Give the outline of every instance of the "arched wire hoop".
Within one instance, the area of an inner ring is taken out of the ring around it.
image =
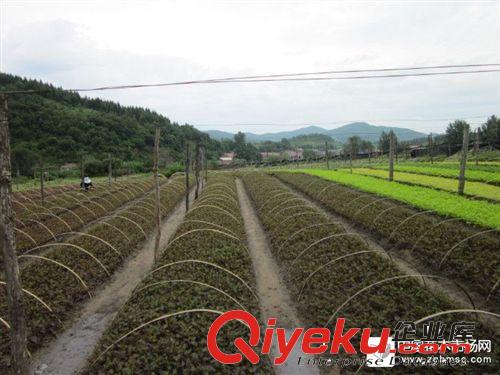
[[[82,247],[74,244],[62,242],[62,243],[56,242],[58,243],[53,243],[41,245],[32,248],[25,252],[24,255],[27,255],[36,250],[49,247],[63,247],[65,246],[73,248],[86,254],[89,256],[104,270],[108,277],[110,276],[110,272],[108,270],[97,257]]]
[[[147,234],[139,224],[133,220],[125,216],[120,215],[116,214],[117,215],[110,216],[110,218],[117,218],[128,221],[129,222],[136,226],[142,233],[145,239],[146,237],[147,239]]]
[[[120,233],[125,238],[127,242],[131,242],[130,238],[127,236],[125,232],[124,232],[120,229],[112,224],[109,223],[105,221],[103,221],[98,224],[100,224],[110,227]]]
[[[310,225],[311,226],[304,227],[295,232],[289,236],[284,240],[282,242],[278,248],[277,250],[277,254],[279,254],[284,245],[293,238],[297,235],[307,230],[323,226],[340,224],[339,223],[334,221],[332,222],[322,223]]]
[[[85,206],[81,203],[76,203],[76,205],[86,210],[92,214],[94,218],[97,218],[98,217],[96,213],[88,208],[88,207]]]
[[[377,221],[378,221],[381,216],[387,212],[388,212],[396,208],[400,208],[401,206],[395,204],[391,207],[387,208],[383,210],[378,214],[377,214],[372,223],[374,226]]]
[[[86,223],[81,219],[82,218],[73,211],[69,209],[59,206],[53,206],[50,208],[55,209],[56,209],[71,213],[71,214],[79,220],[82,225],[83,225]]]
[[[158,271],[174,265],[188,263],[202,264],[210,266],[216,268],[225,272],[237,279],[246,287],[255,298],[257,301],[259,298],[255,291],[239,276],[235,273],[225,268],[214,263],[196,259],[185,259],[187,260],[182,260],[169,263],[161,266],[151,271],[149,275],[151,275]]]
[[[33,298],[39,303],[47,310],[55,316],[59,323],[63,324],[62,323],[58,316],[54,313],[53,309],[44,301],[38,296],[29,290],[22,288],[22,291]],[[0,285],[7,285],[6,282],[2,281],[0,281]]]
[[[280,222],[277,225],[272,231],[271,233],[274,237],[274,233],[284,224],[287,223],[296,218],[301,216],[308,215],[314,215],[326,217],[323,213],[316,211],[304,211],[297,214],[295,214]],[[283,228],[283,230],[288,229],[288,225]]]
[[[16,227],[13,228],[13,229],[18,232],[22,234],[34,243],[35,246],[39,245],[38,244],[36,240],[34,238],[24,231]]]
[[[200,220],[193,220],[189,219],[183,221],[182,224],[191,223],[197,223],[214,226],[215,227],[221,230],[229,232],[229,234],[239,238],[239,237],[236,233],[229,229],[221,225],[213,223],[208,221]]]
[[[249,251],[244,242],[240,238],[227,233],[216,229],[206,228],[201,228],[197,229],[193,229],[183,233],[172,240],[166,245],[165,249],[167,248],[175,242],[180,239],[184,237],[193,233],[206,231],[207,232],[213,232],[227,237],[237,241],[240,245],[246,249],[247,253],[249,253]]]
[[[24,254],[17,257],[20,258],[30,258],[47,261],[57,265],[65,269],[75,276],[81,285],[82,285],[89,295],[90,298],[92,298],[92,295],[88,287],[81,276],[69,267],[66,265],[62,263],[46,257],[37,255],[30,255]]]
[[[493,294],[493,293],[498,286],[499,284],[500,286],[500,278],[493,286],[490,291],[487,297],[486,301],[490,301],[489,300]]]
[[[103,351],[99,355],[90,366],[91,367],[106,353],[113,347],[121,341],[133,333],[134,333],[149,325],[158,321],[167,319],[175,316],[188,314],[200,312],[206,312],[220,315],[224,314],[221,312],[216,310],[206,309],[192,309],[188,310],[185,310],[173,313],[162,315],[158,317],[140,325],[132,330],[128,332],[116,340]]]
[[[325,327],[329,325],[338,312],[357,296],[375,286],[388,282],[403,279],[414,277],[421,278],[427,277],[428,278],[435,278],[439,279],[448,280],[447,278],[435,275],[412,274],[414,275],[401,275],[388,278],[380,280],[365,287],[359,290],[354,294],[352,295],[337,308],[328,320],[325,325]],[[476,309],[472,299],[467,291],[458,283],[454,282],[455,285],[459,286],[460,289],[465,293],[474,309]]]
[[[238,206],[238,202],[233,197],[229,195],[224,192],[219,192],[221,193],[213,193],[205,194],[198,199],[198,202],[201,202],[207,199],[210,199],[214,197],[219,197],[224,199],[228,198],[226,199],[231,199],[235,206]]]
[[[304,203],[306,203],[308,202],[304,199],[294,195],[292,198],[284,200],[279,202],[267,212],[267,215],[271,215],[275,210],[279,208],[283,205],[294,201],[300,201]],[[279,209],[278,212],[280,211]]]
[[[111,244],[107,241],[97,236],[87,233],[82,232],[70,231],[71,232],[66,232],[58,234],[57,236],[70,235],[70,234],[75,235],[91,238],[99,241],[104,244],[108,247],[112,249],[119,257],[123,258],[123,255]]]
[[[449,222],[462,220],[459,218],[448,218],[450,219],[445,219],[439,222],[430,228],[421,235],[415,242],[409,252],[410,252],[410,255],[416,247],[419,242],[428,234],[431,232],[440,225]]]
[[[50,235],[53,239],[55,242],[56,238],[55,235],[46,225],[41,222],[37,220],[31,219],[26,219],[26,221],[28,221],[33,222],[37,224],[46,230]]]
[[[231,212],[236,215],[239,214],[240,211],[238,206],[232,206],[230,202],[221,198],[211,198],[208,200],[206,199],[202,201],[196,201],[193,206],[194,207],[203,203],[218,205],[230,212]]]
[[[322,242],[333,238],[348,236],[352,236],[361,238],[365,243],[366,246],[369,247],[369,244],[365,236],[361,234],[353,232],[348,232],[344,233],[340,233],[327,236],[315,241],[298,254],[291,263],[286,272],[287,275],[290,271],[292,267],[298,259],[310,249]]]
[[[353,218],[355,218],[364,210],[370,206],[379,202],[385,201],[386,200],[390,200],[391,198],[386,197],[384,198],[379,198],[369,203],[362,207],[355,213],[354,212]]]
[[[202,204],[193,208],[190,210],[190,214],[195,211],[201,208],[208,207],[217,209],[223,212],[228,216],[232,218],[236,223],[241,224],[241,220],[237,218],[232,214],[226,210],[218,206],[206,204]]]
[[[164,280],[146,285],[133,293],[133,296],[137,295],[137,294],[146,289],[160,285],[179,283],[184,283],[197,285],[206,287],[210,289],[214,290],[227,297],[237,304],[240,307],[244,310],[247,310],[242,304],[241,302],[226,292],[212,285],[205,283],[193,280],[183,279],[176,279],[174,280]]]
[[[392,256],[388,253],[382,250],[365,250],[343,255],[327,262],[319,267],[314,271],[308,275],[303,284],[299,292],[297,299],[297,301],[300,301],[303,292],[306,286],[308,281],[316,274],[323,269],[332,264],[340,260],[350,257],[363,254],[372,253],[381,253],[385,256],[387,256],[391,263],[394,263]]]
[[[286,207],[279,210],[273,215],[272,216],[269,212],[267,215],[269,215],[270,218],[275,219],[276,216],[288,210],[290,210],[300,208],[309,208],[314,210],[315,208],[310,204],[306,201],[304,199],[304,204],[295,205]]]
[[[52,213],[40,213],[40,215],[45,215],[50,217],[54,217],[55,218],[65,225],[68,230],[71,231],[72,229],[72,228],[68,223],[58,216],[57,216]]]
[[[259,206],[259,211],[261,211],[264,213],[265,213],[266,207],[269,202],[273,202],[274,200],[280,196],[284,195],[288,195],[292,197],[296,197],[296,195],[295,195],[289,191],[283,191],[283,189],[280,189],[280,192],[268,198],[264,203]]]
[[[446,259],[452,251],[463,243],[474,237],[488,233],[493,232],[497,232],[500,230],[496,229],[489,229],[491,230],[487,230],[479,232],[478,232],[460,241],[450,248],[441,260],[438,266],[439,270]]]
[[[426,211],[421,211],[409,216],[396,225],[396,226],[391,233],[388,238],[388,241],[392,241],[391,240],[393,236],[398,230],[401,226],[409,221],[414,218],[419,216],[433,212],[435,211],[431,210],[428,210]]]

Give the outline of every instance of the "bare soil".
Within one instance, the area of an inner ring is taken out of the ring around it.
[[[256,279],[262,319],[266,322],[270,318],[277,318],[277,327],[284,327],[287,331],[287,337],[295,327],[304,327],[298,318],[296,310],[292,303],[278,266],[272,254],[265,234],[249,197],[241,180],[237,180],[238,196],[242,215],[244,222],[247,239]],[[273,367],[277,374],[320,374],[315,366],[301,366],[297,363],[300,356],[303,356],[299,345],[283,365]],[[277,355],[277,343],[274,338],[270,358],[272,363]]]

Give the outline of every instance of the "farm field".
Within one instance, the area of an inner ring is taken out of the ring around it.
[[[473,200],[447,192],[419,186],[411,186],[395,182],[385,181],[379,178],[355,174],[351,174],[346,171],[335,171],[312,169],[307,169],[301,170],[295,169],[289,171],[296,173],[304,173],[322,178],[359,189],[365,192],[400,201],[421,209],[430,210],[442,215],[463,219],[470,223],[489,228],[500,229],[500,208],[497,204],[484,201],[479,201]]]
[[[25,306],[28,324],[29,350],[34,352],[56,336],[77,311],[80,305],[92,297],[95,291],[108,281],[128,256],[136,251],[147,236],[152,232],[154,214],[150,207],[154,201],[154,194],[143,189],[142,196],[111,215],[95,221],[84,232],[77,232],[64,242],[49,242],[45,248],[34,247],[25,251],[19,256],[20,268],[20,275],[26,295]],[[179,177],[161,185],[161,212],[164,217],[184,197],[184,178]],[[8,326],[4,323],[1,327],[2,337],[0,344],[0,372],[4,373],[8,370],[9,353]],[[5,291],[2,287],[0,291],[0,317],[8,316]]]
[[[407,183],[415,185],[424,186],[452,192],[457,192],[458,180],[454,179],[420,174],[395,171],[394,176],[395,181]],[[471,181],[466,182],[464,192],[466,195],[498,201],[500,200],[500,186],[497,186],[479,182]],[[385,179],[387,179],[388,172],[384,170],[367,168],[353,168],[353,173]]]
[[[345,317],[347,327],[371,326],[377,329],[392,324],[395,317],[416,321],[435,312],[457,309],[457,304],[444,293],[432,293],[419,282],[421,276],[402,273],[385,250],[371,248],[361,234],[346,231],[341,223],[315,208],[308,200],[292,191],[282,182],[272,176],[256,173],[247,173],[243,179],[249,191],[268,236],[270,243],[302,320],[309,326],[328,326],[338,317]],[[278,177],[295,188],[306,191],[309,186],[317,193],[325,190],[326,186],[338,186],[311,176],[279,172]],[[344,196],[340,198],[342,191],[333,191],[323,202],[332,202],[332,207],[349,200]],[[478,329],[486,336],[498,341],[494,328],[478,325]],[[473,319],[470,314],[442,316],[442,321],[449,324],[455,319]],[[443,277],[439,272],[425,277],[429,279]],[[357,204],[353,212],[360,210]]]

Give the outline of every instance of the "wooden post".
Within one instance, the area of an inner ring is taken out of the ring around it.
[[[465,173],[467,157],[468,148],[469,134],[469,129],[468,125],[465,125],[463,131],[463,141],[461,153],[460,168],[459,179],[458,192],[459,196],[464,194],[465,180]]]
[[[431,163],[432,165],[433,163],[433,145],[432,132],[428,137],[428,153]]]
[[[480,128],[477,128],[475,140],[475,161],[477,167],[479,164],[479,153],[480,135]]]
[[[43,163],[44,162],[40,161],[40,193],[42,205],[43,207],[45,202],[44,181],[45,179],[44,172]]]
[[[392,130],[389,133],[390,138],[389,145],[389,181],[393,181],[394,173],[394,134]]]
[[[353,148],[351,144],[351,149],[349,154],[350,166],[350,172],[352,175],[353,171]]]
[[[8,124],[7,105],[7,96],[0,93],[0,247],[2,248],[6,288],[7,303],[9,314],[11,349],[11,361],[13,374],[20,375],[28,374],[29,365],[27,347],[27,334],[25,313],[18,262],[15,247],[14,221],[11,198],[11,174],[10,145]]]
[[[108,180],[109,186],[111,186],[112,176],[112,164],[111,153],[109,153],[108,156]]]
[[[330,169],[329,162],[328,148],[328,144],[326,140],[325,142],[325,154],[327,169]]]
[[[154,154],[154,158],[153,171],[154,175],[155,195],[155,235],[154,256],[155,262],[158,258],[159,254],[159,248],[161,236],[161,212],[160,189],[159,178],[158,174],[159,154],[160,133],[160,129],[158,125],[156,125],[155,133]]]
[[[199,174],[200,170],[200,160],[201,156],[200,151],[200,146],[196,144],[195,155],[195,178],[196,182],[195,193],[195,199],[198,199],[199,192],[200,186]]]
[[[189,209],[189,198],[190,188],[189,184],[190,158],[190,150],[189,143],[186,143],[186,149],[185,170],[185,183],[186,187],[185,196],[185,201],[186,213]]]

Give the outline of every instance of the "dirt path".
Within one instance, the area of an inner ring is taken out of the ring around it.
[[[260,307],[262,319],[266,322],[269,317],[277,318],[277,325],[289,330],[290,335],[292,329],[296,327],[303,327],[297,316],[296,311],[291,301],[285,284],[281,276],[279,268],[274,259],[270,250],[265,233],[256,214],[249,197],[241,180],[237,180],[237,184],[238,196],[254,270],[256,277],[258,294],[260,298]],[[298,345],[296,352],[292,352],[289,358],[285,364],[280,366],[275,366],[275,371],[279,374],[319,374],[318,368],[311,366],[299,366],[297,363],[300,356],[303,356]],[[276,340],[273,340],[271,362],[277,354]]]
[[[315,201],[287,183],[283,183],[290,191],[296,194],[308,202],[333,220],[341,223],[345,230],[352,233],[357,233],[363,236],[366,240],[370,250],[377,250],[387,254],[387,250],[392,247],[388,244],[380,241],[368,231],[360,227],[342,216],[325,209]],[[446,279],[439,279],[423,278],[417,277],[415,280],[430,291],[446,296],[450,300],[462,308],[467,309],[473,308],[469,299],[465,293],[453,281]],[[395,265],[402,274],[410,275],[421,274],[433,274],[426,266],[419,262],[414,258],[409,259],[408,256],[400,251],[388,251]],[[489,310],[483,297],[469,289],[465,285],[461,284],[471,297],[474,302],[476,309],[483,309]],[[493,328],[499,324],[495,318],[482,315],[478,317],[484,324]],[[383,256],[388,257],[388,254]]]
[[[39,374],[58,374],[65,375],[78,373],[84,366],[101,336],[120,308],[127,300],[134,289],[151,268],[154,262],[154,234],[151,234],[143,244],[141,249],[130,258],[113,276],[104,289],[97,292],[94,298],[88,301],[82,308],[79,315],[65,331],[61,334],[48,346],[37,353],[32,362],[32,372]],[[184,218],[185,212],[184,200],[181,201],[162,223],[162,234],[160,244],[160,248],[164,247],[172,237]],[[190,199],[194,199],[193,192]]]

